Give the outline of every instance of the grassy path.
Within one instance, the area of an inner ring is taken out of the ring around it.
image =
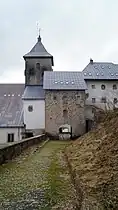
[[[64,160],[62,151],[65,146],[69,142],[55,141],[50,141],[41,149],[37,146],[32,147],[27,150],[21,155],[14,160],[9,163],[0,166],[0,210],[8,209],[9,210],[14,210],[18,209],[23,210],[47,210],[56,209],[61,210],[74,209],[75,193],[69,177],[68,170],[66,164]]]

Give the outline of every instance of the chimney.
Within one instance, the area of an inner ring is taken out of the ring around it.
[[[93,60],[94,59],[90,58],[90,64],[93,64]]]

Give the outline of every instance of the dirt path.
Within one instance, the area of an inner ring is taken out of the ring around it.
[[[9,210],[47,210],[56,209],[60,210],[75,209],[75,192],[71,183],[70,178],[66,164],[64,160],[62,151],[66,144],[68,144],[67,142],[53,141],[49,141],[41,150],[38,145],[27,150],[21,155],[11,162],[0,166],[0,210],[8,209]]]

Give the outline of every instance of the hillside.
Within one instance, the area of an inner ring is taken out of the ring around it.
[[[78,196],[79,204],[79,209],[86,210],[104,210],[111,209],[118,210],[118,110],[112,111],[114,112],[107,113],[105,117],[95,130],[90,132],[77,140],[75,142],[71,143],[69,147],[67,147],[65,152],[69,163],[76,187]]]

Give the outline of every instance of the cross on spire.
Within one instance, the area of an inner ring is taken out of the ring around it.
[[[39,25],[39,22],[37,22],[37,26],[38,36],[38,42],[41,42],[41,38],[40,33],[41,35],[41,29]]]

